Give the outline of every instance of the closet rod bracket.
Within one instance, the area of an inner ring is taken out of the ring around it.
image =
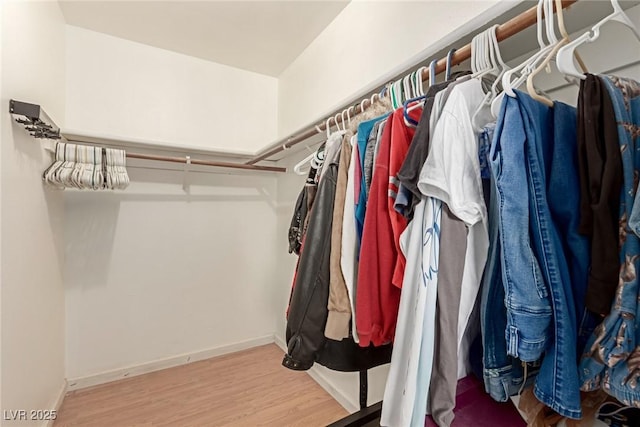
[[[14,117],[17,123],[21,124],[34,138],[51,139],[57,140],[61,139],[60,130],[40,107],[40,105],[28,103],[11,99],[10,101],[9,110]]]

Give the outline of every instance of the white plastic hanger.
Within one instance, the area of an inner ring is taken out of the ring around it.
[[[537,7],[537,20],[536,24],[537,38],[540,49],[525,61],[519,65],[508,70],[502,75],[502,82],[503,92],[498,95],[493,101],[491,107],[491,112],[494,117],[498,117],[500,106],[505,95],[512,97],[516,97],[514,89],[524,83],[529,73],[535,69],[540,60],[544,58],[547,53],[553,48],[551,44],[547,45],[544,40],[543,31],[543,14],[548,17],[544,0],[539,0]],[[521,74],[515,80],[511,80],[519,73]]]
[[[310,169],[302,169],[306,165],[312,166],[312,160],[317,156],[317,151],[314,151],[295,165],[293,169],[294,173],[298,175],[306,175]],[[330,121],[336,117],[332,116],[325,121],[325,127],[327,139],[331,136],[330,130]]]
[[[333,117],[329,117],[325,122],[325,127],[327,139],[330,137],[331,134],[330,127],[331,129],[330,122]]]
[[[315,152],[309,155],[295,165],[293,169],[294,173],[298,175],[305,175],[308,173],[309,169],[304,169],[302,168],[306,165],[310,165],[311,160],[316,156]]]
[[[472,39],[471,58],[471,63],[476,65],[471,68],[473,72],[472,77],[479,78],[487,74],[492,73],[496,74],[499,69],[495,61],[494,48],[489,35],[490,32],[495,31],[495,26],[494,26],[478,34]]]
[[[364,106],[365,102],[369,101],[369,99],[368,98],[364,98],[360,103],[359,105],[360,109],[360,113],[364,113],[366,107]],[[368,106],[371,106],[371,102],[370,105]]]
[[[405,95],[405,100],[414,97],[413,93],[412,88],[410,85],[410,78],[411,78],[410,74],[409,74],[402,79],[403,87],[403,91]]]
[[[478,47],[478,42],[477,35],[476,37],[475,35],[470,44],[471,46],[471,54],[470,63],[472,74],[472,76],[476,74],[478,69],[477,65]]]
[[[533,80],[536,75],[540,73],[543,69],[547,68],[550,62],[556,55],[561,48],[570,42],[570,38],[564,24],[564,15],[561,0],[555,0],[556,6],[556,14],[559,28],[562,36],[561,40],[557,41],[555,45],[540,64],[531,72],[527,78],[527,89],[530,96],[534,99],[550,107],[553,107],[553,101],[548,98],[537,93],[533,84]],[[586,72],[584,64],[576,51],[574,53]],[[552,8],[552,0],[546,0],[549,8]],[[549,19],[551,26],[553,26],[553,21]]]
[[[415,91],[414,97],[416,97],[423,96],[422,89],[421,79],[419,77],[419,69],[417,69],[411,74],[412,80],[412,86],[414,89],[414,93]]]
[[[371,107],[374,103],[376,99],[376,96],[379,100],[380,99],[380,95],[378,93],[374,93],[369,100],[369,104]]]
[[[636,38],[640,41],[640,32],[624,11],[619,4],[618,0],[611,0],[613,12],[594,25],[591,30],[585,33],[571,42],[562,47],[558,52],[556,58],[557,68],[565,75],[576,77],[582,79],[586,78],[585,74],[580,72],[577,68],[574,62],[573,57],[576,48],[581,45],[586,43],[590,43],[596,40],[600,34],[600,28],[608,22],[613,21],[619,22],[631,29]]]
[[[421,97],[424,97],[425,95],[423,88],[422,77],[423,70],[427,69],[427,67],[421,67],[412,74],[413,85],[413,94],[410,99]],[[417,108],[421,108],[424,104],[424,99],[422,100],[418,100],[413,103],[406,108],[406,112],[409,113]],[[431,81],[435,82],[435,65],[437,64],[437,60],[433,60],[429,68],[430,72],[429,77],[430,85],[431,87]],[[403,117],[404,121],[406,125],[411,127],[415,127],[415,124],[408,122],[407,118]]]
[[[551,44],[547,45],[544,41],[542,24],[543,18],[543,12],[546,16],[545,0],[539,0],[537,7],[537,22],[536,26],[537,30],[537,37],[540,49],[525,61],[519,65],[506,72],[505,73],[502,78],[502,83],[505,94],[512,97],[515,97],[515,93],[513,90],[524,82],[530,71],[535,70],[535,66],[541,58],[552,49]],[[520,76],[513,82],[511,78],[520,72]]]
[[[396,107],[394,108],[398,108],[402,105],[403,101],[403,95],[402,78],[394,83],[396,100]]]
[[[337,130],[338,132],[342,132],[345,130],[341,128],[341,126],[344,127],[345,125],[344,120],[343,122],[344,116],[344,110],[341,112],[335,114],[334,118],[336,122]],[[341,119],[340,120],[340,121],[337,120]]]
[[[509,68],[503,59],[500,50],[496,32],[498,26],[497,24],[487,30],[490,45],[491,59],[493,62],[493,68],[487,71],[496,75],[495,80],[490,89],[486,94],[482,102],[481,102],[472,116],[471,122],[473,127],[476,131],[480,131],[485,124],[486,123],[479,123],[480,113],[495,100],[498,94],[497,86],[503,75]]]
[[[409,76],[409,81],[411,89],[411,98],[415,98],[419,96],[420,96],[418,87],[416,83],[416,71],[414,70]]]

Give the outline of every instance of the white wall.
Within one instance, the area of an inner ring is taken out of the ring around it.
[[[253,153],[275,140],[277,132],[277,79],[99,33],[71,26],[67,26],[67,129],[117,136],[124,138],[135,138],[215,150]]]
[[[212,354],[224,347],[265,337],[272,341],[276,325],[276,288],[273,279],[276,269],[276,175],[267,173],[257,174],[189,173],[189,195],[182,188],[183,176],[182,172],[129,168],[132,185],[124,192],[65,192],[65,238],[66,246],[67,374],[71,387],[78,380],[111,371],[129,368],[181,355]]]
[[[279,102],[278,131],[280,136],[285,136],[340,107],[368,87],[385,83],[384,76],[390,77],[413,63],[426,59],[431,54],[446,46],[443,39],[451,36],[457,28],[473,19],[483,23],[497,15],[497,9],[490,10],[499,2],[495,0],[463,1],[355,1],[348,4],[345,8],[332,22],[279,77]],[[501,11],[509,9],[500,4]]]
[[[65,111],[64,21],[57,2],[38,2],[4,1],[2,7],[2,72],[0,106],[2,124],[0,193],[2,197],[1,216],[1,286],[2,410],[53,409],[64,385],[64,290],[62,276],[64,253],[62,220],[64,212],[62,193],[42,188],[41,172],[50,162],[50,155],[43,150],[41,142],[30,137],[23,128],[13,122],[8,110],[10,98],[41,104],[57,123],[63,123]],[[38,423],[5,421],[4,425],[38,425]]]

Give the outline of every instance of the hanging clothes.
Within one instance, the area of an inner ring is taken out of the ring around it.
[[[435,304],[437,292],[437,277],[439,268],[439,251],[440,225],[442,209],[440,201],[432,198],[423,197],[414,212],[414,217],[400,238],[401,248],[406,258],[406,267],[397,322],[397,329],[391,363],[384,394],[381,418],[381,426],[403,426],[412,425],[413,414],[419,386],[427,387],[424,377],[417,377],[420,367],[423,333],[428,316],[435,316]],[[427,308],[427,300],[434,302]],[[422,369],[429,369],[429,363]],[[426,401],[423,407],[426,413]]]
[[[426,413],[435,347],[436,303],[439,284],[440,236],[443,203],[447,203],[451,212],[471,227],[477,224],[477,231],[471,229],[467,235],[463,279],[467,275],[467,288],[461,300],[461,308],[458,318],[457,347],[459,351],[479,286],[471,282],[475,279],[479,284],[479,277],[482,273],[488,240],[485,221],[486,213],[480,181],[477,148],[477,137],[471,125],[471,116],[484,98],[481,81],[473,79],[456,85],[444,106],[442,116],[437,122],[426,161],[421,171],[418,187],[422,195],[422,199],[406,232],[419,235],[421,240],[407,238],[406,256],[407,262],[398,318],[398,333],[392,357],[392,364],[385,392],[382,415],[383,426],[423,425]],[[423,230],[415,230],[416,223]],[[396,395],[402,389],[401,396]]]
[[[286,337],[288,350],[283,359],[283,366],[295,370],[308,370],[316,362],[333,370],[342,371],[360,371],[389,362],[391,350],[390,346],[360,348],[352,339],[333,340],[326,338],[325,331],[329,311],[328,306],[330,287],[331,234],[342,143],[342,135],[337,133],[326,143],[325,156],[316,198],[309,214],[309,224],[304,239],[292,290],[287,320]]]
[[[358,242],[358,247],[361,248],[361,243],[363,231],[368,198],[367,194],[365,176],[365,163],[366,153],[370,135],[374,127],[377,122],[388,117],[388,113],[384,115],[362,122],[358,125],[357,136],[358,139],[357,146],[359,162],[356,166],[354,186],[356,186],[357,200],[355,210],[356,226]]]
[[[365,369],[391,360],[381,413],[381,426],[423,426],[428,413],[439,427],[453,426],[458,381],[473,371],[483,377],[485,392],[500,403],[521,392],[530,422],[542,425],[564,419],[576,420],[595,411],[579,393],[601,388],[625,404],[640,407],[639,287],[635,272],[640,254],[640,188],[640,148],[634,146],[640,136],[640,84],[628,79],[589,75],[581,85],[578,109],[556,101],[550,106],[521,91],[504,97],[496,123],[489,113],[488,79],[465,76],[431,87],[422,107],[402,109],[357,122],[357,134],[334,133],[329,139],[315,202],[307,214],[309,224],[302,240],[287,326],[288,353],[282,364],[293,369],[309,369],[315,361],[332,369],[348,371]],[[618,257],[615,292],[611,289],[612,254]],[[295,219],[297,231],[304,216],[300,211]],[[305,205],[300,198],[296,210]]]
[[[352,314],[350,328],[353,339],[355,343],[360,343],[355,320],[355,313],[357,277],[357,267],[356,260],[359,249],[357,241],[357,234],[355,216],[355,208],[356,202],[354,181],[356,165],[359,162],[357,148],[357,136],[355,135],[350,138],[350,143],[352,150],[351,158],[347,174],[347,181],[345,197],[345,202],[343,214],[343,230],[341,242],[341,252],[340,265],[348,295]]]
[[[342,250],[343,221],[347,190],[348,172],[351,159],[352,150],[349,138],[344,138],[341,144],[340,159],[337,173],[336,190],[333,213],[331,236],[329,288],[328,315],[325,330],[325,337],[339,341],[350,336],[350,323],[352,316],[351,305],[347,287],[341,266]]]
[[[488,256],[482,280],[481,311],[481,322],[483,346],[483,375],[486,392],[495,400],[499,402],[507,402],[510,396],[515,395],[522,389],[525,380],[523,365],[519,359],[508,354],[505,333],[507,326],[507,314],[505,304],[505,288],[503,284],[499,208],[500,210],[499,192],[496,173],[491,173],[491,162],[499,153],[498,140],[495,145],[491,145],[487,161],[490,168],[490,189],[489,194],[488,227],[490,239],[489,243]],[[485,141],[482,145],[494,140],[495,125],[484,129],[480,136]],[[504,119],[506,103],[503,103],[499,117]],[[531,376],[537,374],[538,369],[534,369],[530,366],[528,371]],[[501,172],[496,167],[495,172]]]
[[[379,152],[375,159],[374,170],[368,204],[366,212],[358,273],[359,284],[356,296],[356,322],[361,345],[366,346],[370,344],[381,345],[392,342],[394,336],[404,267],[404,260],[399,251],[399,237],[406,226],[406,219],[393,208],[398,189],[398,182],[396,175],[406,155],[414,130],[404,125],[403,110],[399,109],[392,113],[384,127],[379,146]],[[421,114],[421,110],[414,110],[413,114],[417,117]]]
[[[436,320],[434,340],[437,344],[437,351],[434,355],[433,365],[428,394],[428,408],[434,420],[438,426],[450,426],[453,421],[456,398],[456,391],[459,367],[457,342],[454,338],[458,333],[458,315],[460,308],[461,289],[465,260],[467,229],[466,225],[451,212],[447,205],[443,204],[443,208],[441,220],[440,261],[438,272],[438,284],[435,316]]]
[[[465,262],[461,290],[460,309],[458,313],[458,323],[457,346],[461,361],[468,361],[468,348],[463,351],[463,339],[476,299],[487,254],[488,245],[487,216],[480,176],[480,170],[478,156],[478,136],[471,124],[471,118],[484,98],[481,80],[471,79],[455,86],[451,92],[436,126],[431,149],[421,173],[418,186],[422,193],[442,200],[456,217],[464,222],[468,228],[466,240]]]
[[[426,94],[422,115],[419,119],[414,138],[411,143],[405,159],[398,173],[398,178],[401,183],[401,188],[397,199],[394,208],[408,218],[411,218],[415,207],[419,202],[421,194],[417,186],[420,172],[429,152],[429,143],[431,131],[429,123],[436,94],[456,82],[456,76],[466,74],[469,72],[461,72],[451,79],[441,83],[437,83],[430,86]]]
[[[599,76],[587,75],[585,80],[581,81],[580,94],[578,101],[578,135],[580,170],[581,200],[580,231],[591,240],[591,268],[585,302],[588,309],[595,314],[604,315],[609,313],[618,282],[619,270],[619,254],[618,227],[620,200],[620,193],[623,181],[623,169],[614,109],[610,96]]]
[[[620,196],[619,234],[620,254],[620,263],[618,284],[610,313],[595,330],[586,347],[584,356],[580,364],[582,390],[593,390],[601,387],[608,393],[627,405],[640,407],[640,390],[637,385],[640,374],[640,340],[638,322],[640,318],[639,289],[636,272],[639,267],[640,251],[640,239],[628,229],[628,220],[631,216],[640,174],[640,151],[637,146],[640,133],[640,84],[635,81],[614,76],[601,76],[599,77],[613,104],[623,168],[623,187]]]
[[[492,156],[501,208],[499,212],[504,284],[507,315],[507,353],[526,362],[536,362],[544,354],[534,391],[538,399],[562,415],[571,418],[579,418],[581,413],[579,392],[577,387],[576,350],[576,318],[570,279],[562,245],[551,215],[547,198],[548,167],[554,128],[552,110],[523,93],[516,91],[516,98],[506,97],[496,131]],[[520,229],[530,229],[531,241],[524,240]],[[528,194],[522,195],[520,182],[528,182]],[[561,120],[570,120],[569,116]]]
[[[306,233],[306,229],[308,224],[308,216],[314,201],[317,188],[318,169],[321,165],[324,158],[323,156],[321,161],[319,154],[324,152],[324,144],[317,150],[315,157],[317,167],[311,166],[303,188],[297,198],[288,234],[289,246],[289,253],[294,253],[299,256],[301,250],[303,237]]]

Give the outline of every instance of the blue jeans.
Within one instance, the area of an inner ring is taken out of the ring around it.
[[[556,117],[550,108],[534,100],[528,95],[517,91],[517,99],[526,137],[525,147],[526,151],[530,210],[530,232],[536,257],[541,265],[544,279],[548,286],[554,315],[551,334],[551,340],[547,349],[535,384],[534,393],[539,400],[560,414],[570,418],[581,418],[581,409],[578,376],[576,343],[577,339],[576,316],[571,280],[562,242],[553,221],[547,197],[547,189],[558,183],[546,180],[553,152],[554,121],[560,122],[572,120],[564,109],[560,110],[561,115]]]
[[[585,298],[588,279],[589,262],[591,251],[588,237],[578,234],[580,205],[580,188],[578,166],[577,141],[577,113],[575,108],[560,102],[556,102],[553,109],[554,119],[554,130],[552,154],[549,160],[546,156],[544,161],[550,160],[550,165],[547,169],[547,176],[549,177],[547,194],[549,206],[553,220],[559,233],[569,270],[571,285],[576,316],[576,325],[579,325],[578,336],[577,355],[581,354],[588,338],[599,321],[590,311],[585,309]]]
[[[522,364],[517,358],[508,355],[505,337],[505,331],[507,327],[507,316],[505,304],[505,291],[502,279],[501,258],[501,248],[499,236],[499,212],[498,193],[495,176],[489,174],[490,184],[488,202],[488,212],[489,252],[482,279],[481,310],[481,320],[483,351],[483,373],[485,389],[495,401],[506,402],[509,397],[518,393],[524,380],[524,372]],[[484,129],[480,136],[480,147],[490,145],[493,139],[494,127]],[[480,149],[481,165],[485,164],[489,165],[488,159],[482,159],[484,151]],[[533,376],[537,371],[532,370],[528,372]]]
[[[527,195],[527,168],[525,152],[527,137],[517,99],[505,97],[497,123],[490,154],[491,170],[495,180],[498,215],[499,238],[502,279],[505,293],[506,321],[505,336],[508,354],[527,362],[539,360],[551,340],[552,308],[548,290],[543,278],[542,272],[532,248],[532,243],[529,239],[530,217],[529,199]]]

